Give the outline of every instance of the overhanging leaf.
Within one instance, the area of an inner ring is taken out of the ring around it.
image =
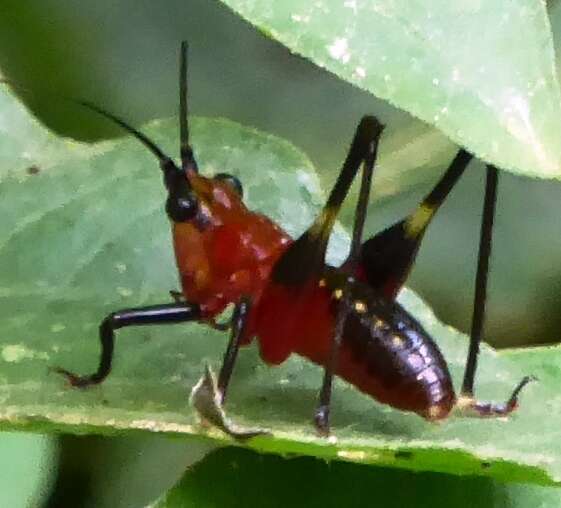
[[[83,145],[60,139],[40,125],[38,121],[26,113],[24,106],[13,98],[11,94],[2,92],[7,88],[0,82],[0,177],[7,172],[23,174],[25,169],[30,173],[41,171],[61,160],[72,161],[92,153],[92,148],[87,148]],[[41,167],[36,165],[40,159]]]
[[[499,0],[491,2],[469,2],[440,0],[405,2],[390,0],[353,0],[338,2],[326,0],[304,3],[297,0],[282,1],[222,0],[230,8],[276,40],[347,81],[392,103],[440,129],[455,142],[466,147],[483,159],[504,168],[527,175],[558,178],[561,174],[560,154],[561,150],[561,96],[555,70],[553,44],[545,3],[539,0]]]
[[[215,439],[217,443],[228,442],[219,432],[201,429],[187,403],[187,393],[201,375],[205,359],[217,366],[225,345],[225,336],[199,325],[126,329],[118,332],[116,362],[113,374],[101,387],[86,391],[70,390],[59,377],[47,374],[48,365],[61,365],[86,374],[95,368],[98,358],[97,326],[102,316],[118,308],[169,301],[168,290],[177,287],[167,221],[163,213],[163,194],[158,167],[138,143],[130,140],[82,148],[81,162],[61,160],[38,174],[1,169],[0,194],[0,377],[0,428],[87,433],[144,430]],[[428,424],[415,415],[398,412],[377,404],[344,383],[337,384],[334,401],[334,432],[339,441],[335,444],[314,435],[310,421],[321,377],[321,370],[295,357],[277,370],[262,365],[254,348],[243,352],[235,374],[228,408],[229,416],[243,425],[271,428],[274,437],[258,437],[249,444],[258,451],[303,454],[412,469],[491,476],[502,479],[545,483],[561,481],[561,446],[559,438],[561,402],[557,389],[561,362],[558,348],[502,355],[483,347],[478,391],[484,397],[503,399],[524,374],[534,373],[542,380],[524,393],[521,411],[509,421],[480,421],[453,417],[443,425]],[[265,212],[295,234],[310,223],[323,199],[311,163],[288,143],[227,121],[199,119],[193,123],[194,144],[205,174],[227,171],[242,177],[250,206]],[[405,290],[401,300],[439,342],[456,378],[462,373],[467,338],[438,322],[430,310],[413,294]],[[177,146],[176,121],[155,123],[147,132],[166,148]],[[347,237],[340,230],[334,241],[335,257],[344,255]],[[531,360],[531,370],[525,363],[527,355]],[[42,160],[31,161],[41,168]]]
[[[379,468],[371,468],[339,462],[326,462],[311,458],[285,458],[260,455],[247,450],[229,448],[214,452],[186,472],[180,483],[155,504],[153,508],[178,508],[195,506],[199,508],[224,507],[232,508],[252,506],[271,508],[291,506],[313,508],[361,508],[368,505],[390,508],[414,507],[421,508],[472,508],[476,506],[484,508],[526,508],[530,507],[557,508],[561,499],[561,493],[559,489],[526,485],[504,485],[487,478],[459,477],[434,473],[417,473]]]

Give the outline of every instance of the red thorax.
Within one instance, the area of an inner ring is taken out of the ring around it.
[[[199,210],[197,218],[189,222],[172,224],[172,230],[176,260],[184,295],[189,302],[199,304],[204,318],[211,318],[223,311],[228,304],[237,302],[243,295],[249,295],[256,302],[268,279],[274,263],[291,242],[291,237],[266,216],[248,210],[235,190],[228,183],[190,172],[187,177],[199,200]]]

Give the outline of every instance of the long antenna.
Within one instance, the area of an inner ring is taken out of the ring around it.
[[[121,118],[88,101],[63,96],[54,94],[47,94],[53,96],[58,100],[79,105],[94,112],[115,123],[124,130],[132,135],[154,154],[162,165],[168,165],[171,160],[155,143],[144,134],[130,125]],[[4,83],[11,87],[24,93],[33,94],[30,90],[9,80],[1,78],[0,83]]]
[[[69,99],[65,99],[74,102],[91,110],[112,121],[136,138],[158,158],[161,164],[167,163],[170,159],[157,145],[144,134],[133,127],[117,116],[87,101]]]
[[[188,102],[188,89],[187,85],[188,79],[188,45],[187,41],[182,41],[180,55],[180,75],[179,79],[180,109],[179,113],[180,123],[180,153],[183,171],[192,170],[198,173],[198,167],[194,157],[193,151],[189,141],[189,128],[188,121],[189,117]]]

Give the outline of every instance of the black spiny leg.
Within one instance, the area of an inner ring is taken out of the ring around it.
[[[480,344],[482,339],[484,324],[487,288],[489,262],[492,246],[492,231],[494,219],[498,179],[498,169],[491,165],[487,165],[486,186],[481,229],[478,261],[470,343],[460,398],[458,402],[458,408],[471,410],[478,416],[486,417],[507,415],[517,407],[519,394],[526,384],[535,379],[532,375],[524,377],[514,389],[507,401],[503,403],[481,402],[474,398],[474,383]]]
[[[322,211],[314,222],[287,250],[276,263],[272,273],[273,281],[288,287],[298,287],[313,279],[321,276],[325,263],[325,257],[328,241],[340,208],[363,161],[367,158],[369,153],[376,154],[377,144],[384,127],[373,116],[364,116],[357,129],[347,156],[336,182]]]
[[[355,271],[361,246],[363,230],[368,206],[377,147],[377,143],[373,139],[365,149],[363,169],[358,201],[356,208],[350,252],[343,269],[350,275],[343,288],[343,294],[338,308],[332,340],[329,362],[324,369],[324,375],[317,408],[314,417],[314,421],[317,431],[322,435],[328,435],[330,427],[329,418],[333,379],[337,367],[338,355],[343,338],[344,328],[351,303],[348,285],[353,281],[351,274]]]
[[[218,389],[220,396],[220,404],[224,405],[226,398],[227,392],[229,384],[237,358],[242,338],[243,338],[247,323],[250,309],[250,299],[244,298],[236,307],[233,314],[231,322],[231,332],[229,342],[224,357],[218,380]]]
[[[324,370],[324,377],[320,393],[318,406],[315,413],[314,420],[316,428],[321,435],[329,435],[329,417],[333,378],[337,365],[338,354],[343,337],[344,327],[348,314],[348,310],[351,303],[349,292],[347,287],[343,292],[336,319],[332,341],[329,361]],[[377,147],[377,140],[372,140],[370,146],[366,148],[358,200],[356,208],[350,252],[343,269],[350,275],[355,271],[360,251],[365,220],[368,206]],[[353,281],[350,276],[348,282]]]
[[[463,149],[460,149],[445,173],[432,190],[423,200],[419,206],[410,215],[364,242],[361,249],[360,258],[360,267],[369,285],[375,289],[383,292],[387,297],[394,298],[407,278],[415,259],[421,242],[428,225],[457,182],[472,159],[472,155]]]
[[[114,348],[114,331],[122,327],[179,323],[190,321],[196,321],[200,319],[200,311],[198,305],[186,303],[173,303],[130,309],[124,309],[110,314],[100,323],[99,333],[102,349],[98,368],[96,372],[90,375],[80,376],[65,369],[57,367],[52,370],[65,376],[73,387],[85,387],[100,383],[110,374]]]
[[[321,215],[312,226],[296,243],[302,242],[299,248],[295,248],[292,255],[302,261],[306,260],[307,264],[302,270],[302,265],[292,266],[300,268],[299,277],[301,282],[318,273],[318,269],[324,266],[326,247],[336,216],[353,180],[363,163],[363,172],[353,231],[350,255],[345,268],[350,274],[354,269],[356,260],[359,251],[370,191],[372,176],[379,138],[383,128],[374,117],[364,117],[358,127],[342,170]],[[343,289],[343,296],[339,304],[333,334],[329,359],[324,368],[324,375],[317,408],[314,415],[314,423],[319,433],[326,436],[329,432],[329,419],[333,377],[336,370],[339,351],[350,304],[347,283]],[[288,284],[296,282],[290,274],[288,279],[279,276],[277,264],[276,271],[277,281]],[[290,259],[290,255],[280,261],[286,263],[287,258],[293,263],[298,260]]]
[[[330,356],[327,364],[324,368],[324,375],[320,391],[318,405],[314,414],[314,423],[318,433],[323,436],[328,436],[330,432],[330,413],[333,378],[337,367],[338,355],[342,341],[345,323],[349,313],[350,301],[348,289],[345,288],[342,299],[339,303],[331,345]]]
[[[311,227],[294,242],[281,257],[274,267],[272,273],[272,279],[276,283],[295,290],[295,298],[298,298],[298,289],[311,281],[320,279],[323,274],[327,246],[337,215],[355,177],[364,162],[365,167],[357,210],[351,252],[347,267],[353,267],[362,232],[372,174],[378,143],[383,127],[373,116],[364,116],[357,128],[347,156],[336,182],[322,211]],[[314,419],[318,432],[326,435],[329,431],[329,411],[333,376],[336,369],[338,352],[342,339],[342,334],[349,306],[348,290],[345,286],[337,315],[330,356],[327,363],[319,399],[319,403]]]
[[[377,145],[373,145],[365,156],[359,193],[355,214],[351,244],[349,255],[346,262],[352,264],[356,263],[361,248],[362,238],[364,228],[372,183],[373,172],[377,149]]]
[[[204,323],[209,325],[213,329],[220,331],[229,331],[231,324],[230,320],[226,322],[219,322],[214,318],[212,318],[203,320]],[[187,302],[184,294],[182,291],[174,290],[170,290],[169,293],[174,302],[179,304]]]

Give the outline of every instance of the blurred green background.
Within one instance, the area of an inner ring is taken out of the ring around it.
[[[86,2],[51,0],[25,2],[2,0],[0,7],[0,68],[5,76],[31,89],[37,100],[25,99],[43,122],[62,135],[91,140],[118,134],[89,114],[71,114],[57,103],[39,98],[42,90],[64,95],[83,97],[138,124],[151,119],[176,115],[177,103],[177,52],[180,39],[190,41],[190,104],[192,115],[223,116],[283,137],[303,149],[321,170],[326,189],[332,183],[358,120],[364,113],[376,113],[388,127],[387,146],[412,170],[411,183],[397,195],[385,195],[375,203],[367,228],[373,232],[403,216],[427,191],[454,154],[454,146],[432,129],[408,115],[347,84],[265,37],[215,1],[201,0],[156,2],[133,0]],[[500,184],[486,334],[492,344],[504,346],[558,341],[559,308],[561,301],[561,209],[561,183],[531,180],[503,173]],[[53,463],[71,464],[80,456],[94,500],[90,506],[138,506],[180,476],[182,469],[198,455],[185,444],[146,438],[102,440],[98,438],[66,438],[61,448],[45,437],[7,434],[1,438],[0,471],[0,506],[25,507],[40,485],[46,493]],[[429,230],[409,284],[427,300],[442,320],[465,331],[469,326],[483,181],[482,166],[472,165]],[[561,9],[552,1],[550,11],[557,46],[560,40]],[[120,479],[134,482],[135,473],[139,487],[122,489]],[[141,484],[152,464],[151,485]],[[28,472],[17,474],[16,458]],[[413,170],[423,167],[423,178],[416,178]],[[120,492],[119,503],[109,493]],[[350,220],[349,208],[344,219]]]

